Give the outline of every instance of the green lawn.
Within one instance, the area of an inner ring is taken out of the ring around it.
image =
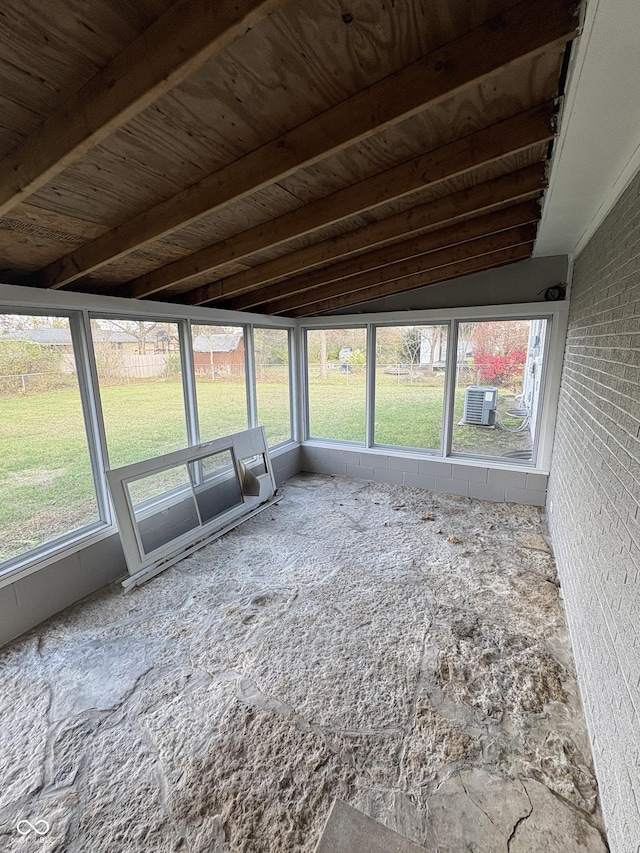
[[[64,389],[25,396],[0,398],[0,561],[97,519],[93,486],[77,389]],[[179,380],[154,381],[104,387],[101,391],[111,464],[115,467],[183,447],[186,441],[182,392]],[[442,377],[432,377],[426,381],[411,381],[410,377],[381,374],[377,376],[376,443],[418,448],[439,449],[442,412]],[[364,438],[365,372],[347,374],[333,369],[324,380],[310,370],[310,419],[312,436],[363,442]],[[198,380],[197,389],[202,440],[209,440],[247,427],[247,416],[243,382]],[[286,384],[267,380],[257,386],[259,417],[272,444],[287,438],[289,417]],[[454,426],[455,447],[459,450],[496,455],[525,446],[528,436],[474,428]],[[455,411],[462,410],[463,390],[458,391]],[[514,403],[502,397],[501,407]]]

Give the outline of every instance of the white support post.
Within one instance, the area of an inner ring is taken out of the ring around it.
[[[245,376],[247,403],[248,425],[251,428],[258,426],[257,397],[256,388],[255,354],[253,328],[253,324],[244,326],[245,353]]]
[[[365,407],[365,446],[370,449],[373,446],[375,438],[375,382],[376,360],[376,328],[373,323],[367,323],[367,329],[366,352],[366,384]]]
[[[178,328],[183,392],[187,430],[187,440],[190,445],[197,445],[200,441],[198,410],[191,328],[191,320],[177,320]]]
[[[85,312],[70,314],[70,328],[80,390],[81,401],[85,423],[89,453],[100,519],[109,525],[112,521],[112,510],[105,473],[109,466],[108,451],[100,395],[98,374],[93,344],[89,314]]]
[[[449,321],[447,335],[447,350],[445,372],[446,377],[441,455],[447,457],[451,454],[453,422],[457,373],[458,329],[459,321]]]

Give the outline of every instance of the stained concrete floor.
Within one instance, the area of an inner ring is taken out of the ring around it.
[[[286,483],[282,502],[127,596],[115,585],[74,606],[0,652],[0,850],[10,853],[32,849],[73,853],[176,851],[212,853],[313,851],[336,796],[434,853],[546,853],[606,850],[589,747],[553,560],[542,534],[539,510],[315,475],[301,475]]]

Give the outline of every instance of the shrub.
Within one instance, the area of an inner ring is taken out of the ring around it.
[[[492,382],[499,388],[521,383],[522,371],[527,355],[526,350],[515,349],[507,353],[499,353],[495,354],[484,352],[477,353],[474,349],[474,365],[481,381]]]

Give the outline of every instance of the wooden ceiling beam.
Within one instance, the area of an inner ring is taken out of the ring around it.
[[[276,300],[267,302],[257,309],[258,313],[273,314],[286,314],[293,310],[322,301],[347,294],[370,290],[401,279],[407,279],[410,283],[419,279],[422,275],[429,274],[438,268],[484,254],[490,253],[524,243],[534,242],[536,231],[536,222],[524,224],[518,224],[495,233],[483,234],[453,245],[448,245],[417,257],[395,263],[323,285]]]
[[[305,273],[306,280],[313,281],[319,276],[333,275],[341,269],[352,269],[359,272],[383,262],[389,264],[397,253],[400,258],[412,243],[418,244],[420,233],[441,234],[441,228],[468,220],[540,195],[544,185],[544,163],[538,163],[525,168],[411,209],[307,248],[282,257],[247,270],[248,276],[243,272],[222,281],[225,291],[233,294],[238,286],[242,295],[224,301],[224,307],[237,311],[242,311],[283,295],[277,288],[278,281],[288,283],[292,277]],[[323,264],[340,261],[357,251],[357,256],[349,261],[318,269]],[[416,234],[416,240],[397,242],[400,237],[409,237]],[[536,203],[534,219],[539,218],[539,208]],[[368,247],[375,250],[365,254],[361,251]],[[253,287],[245,293],[250,282]],[[385,248],[376,248],[384,243]]]
[[[284,281],[258,291],[254,298],[252,307],[260,312],[265,304],[272,305],[277,300],[285,300],[297,296],[312,301],[325,294],[329,295],[330,285],[336,284],[335,291],[366,287],[382,281],[394,279],[431,267],[433,261],[443,258],[447,259],[446,249],[470,241],[522,225],[537,222],[540,217],[540,207],[536,201],[530,201],[446,227],[391,246]],[[223,304],[226,309],[241,310],[238,299]]]
[[[288,316],[295,317],[309,316],[409,291],[492,269],[520,261],[530,257],[533,250],[533,242],[530,242],[484,254],[450,264],[419,275],[390,282],[358,292],[326,299],[288,312]]]
[[[0,162],[0,217],[34,193],[107,137],[193,73],[280,5],[283,0],[181,0],[172,6],[105,67],[93,77],[56,112]]]
[[[578,22],[574,0],[522,0],[518,4],[425,57],[349,98],[332,108],[291,130],[231,164],[44,268],[33,278],[32,284],[58,289],[148,243],[293,174],[406,119],[487,79],[513,64],[565,43],[576,35]]]
[[[283,243],[426,188],[500,160],[509,155],[529,149],[554,138],[555,102],[549,101],[538,106],[374,176],[185,258],[172,263],[136,280],[128,294],[118,290],[118,295],[127,295],[134,298],[153,294],[179,280],[184,280],[230,261],[238,261],[260,250]],[[197,305],[225,298],[224,279],[191,290],[184,297],[187,303]]]

